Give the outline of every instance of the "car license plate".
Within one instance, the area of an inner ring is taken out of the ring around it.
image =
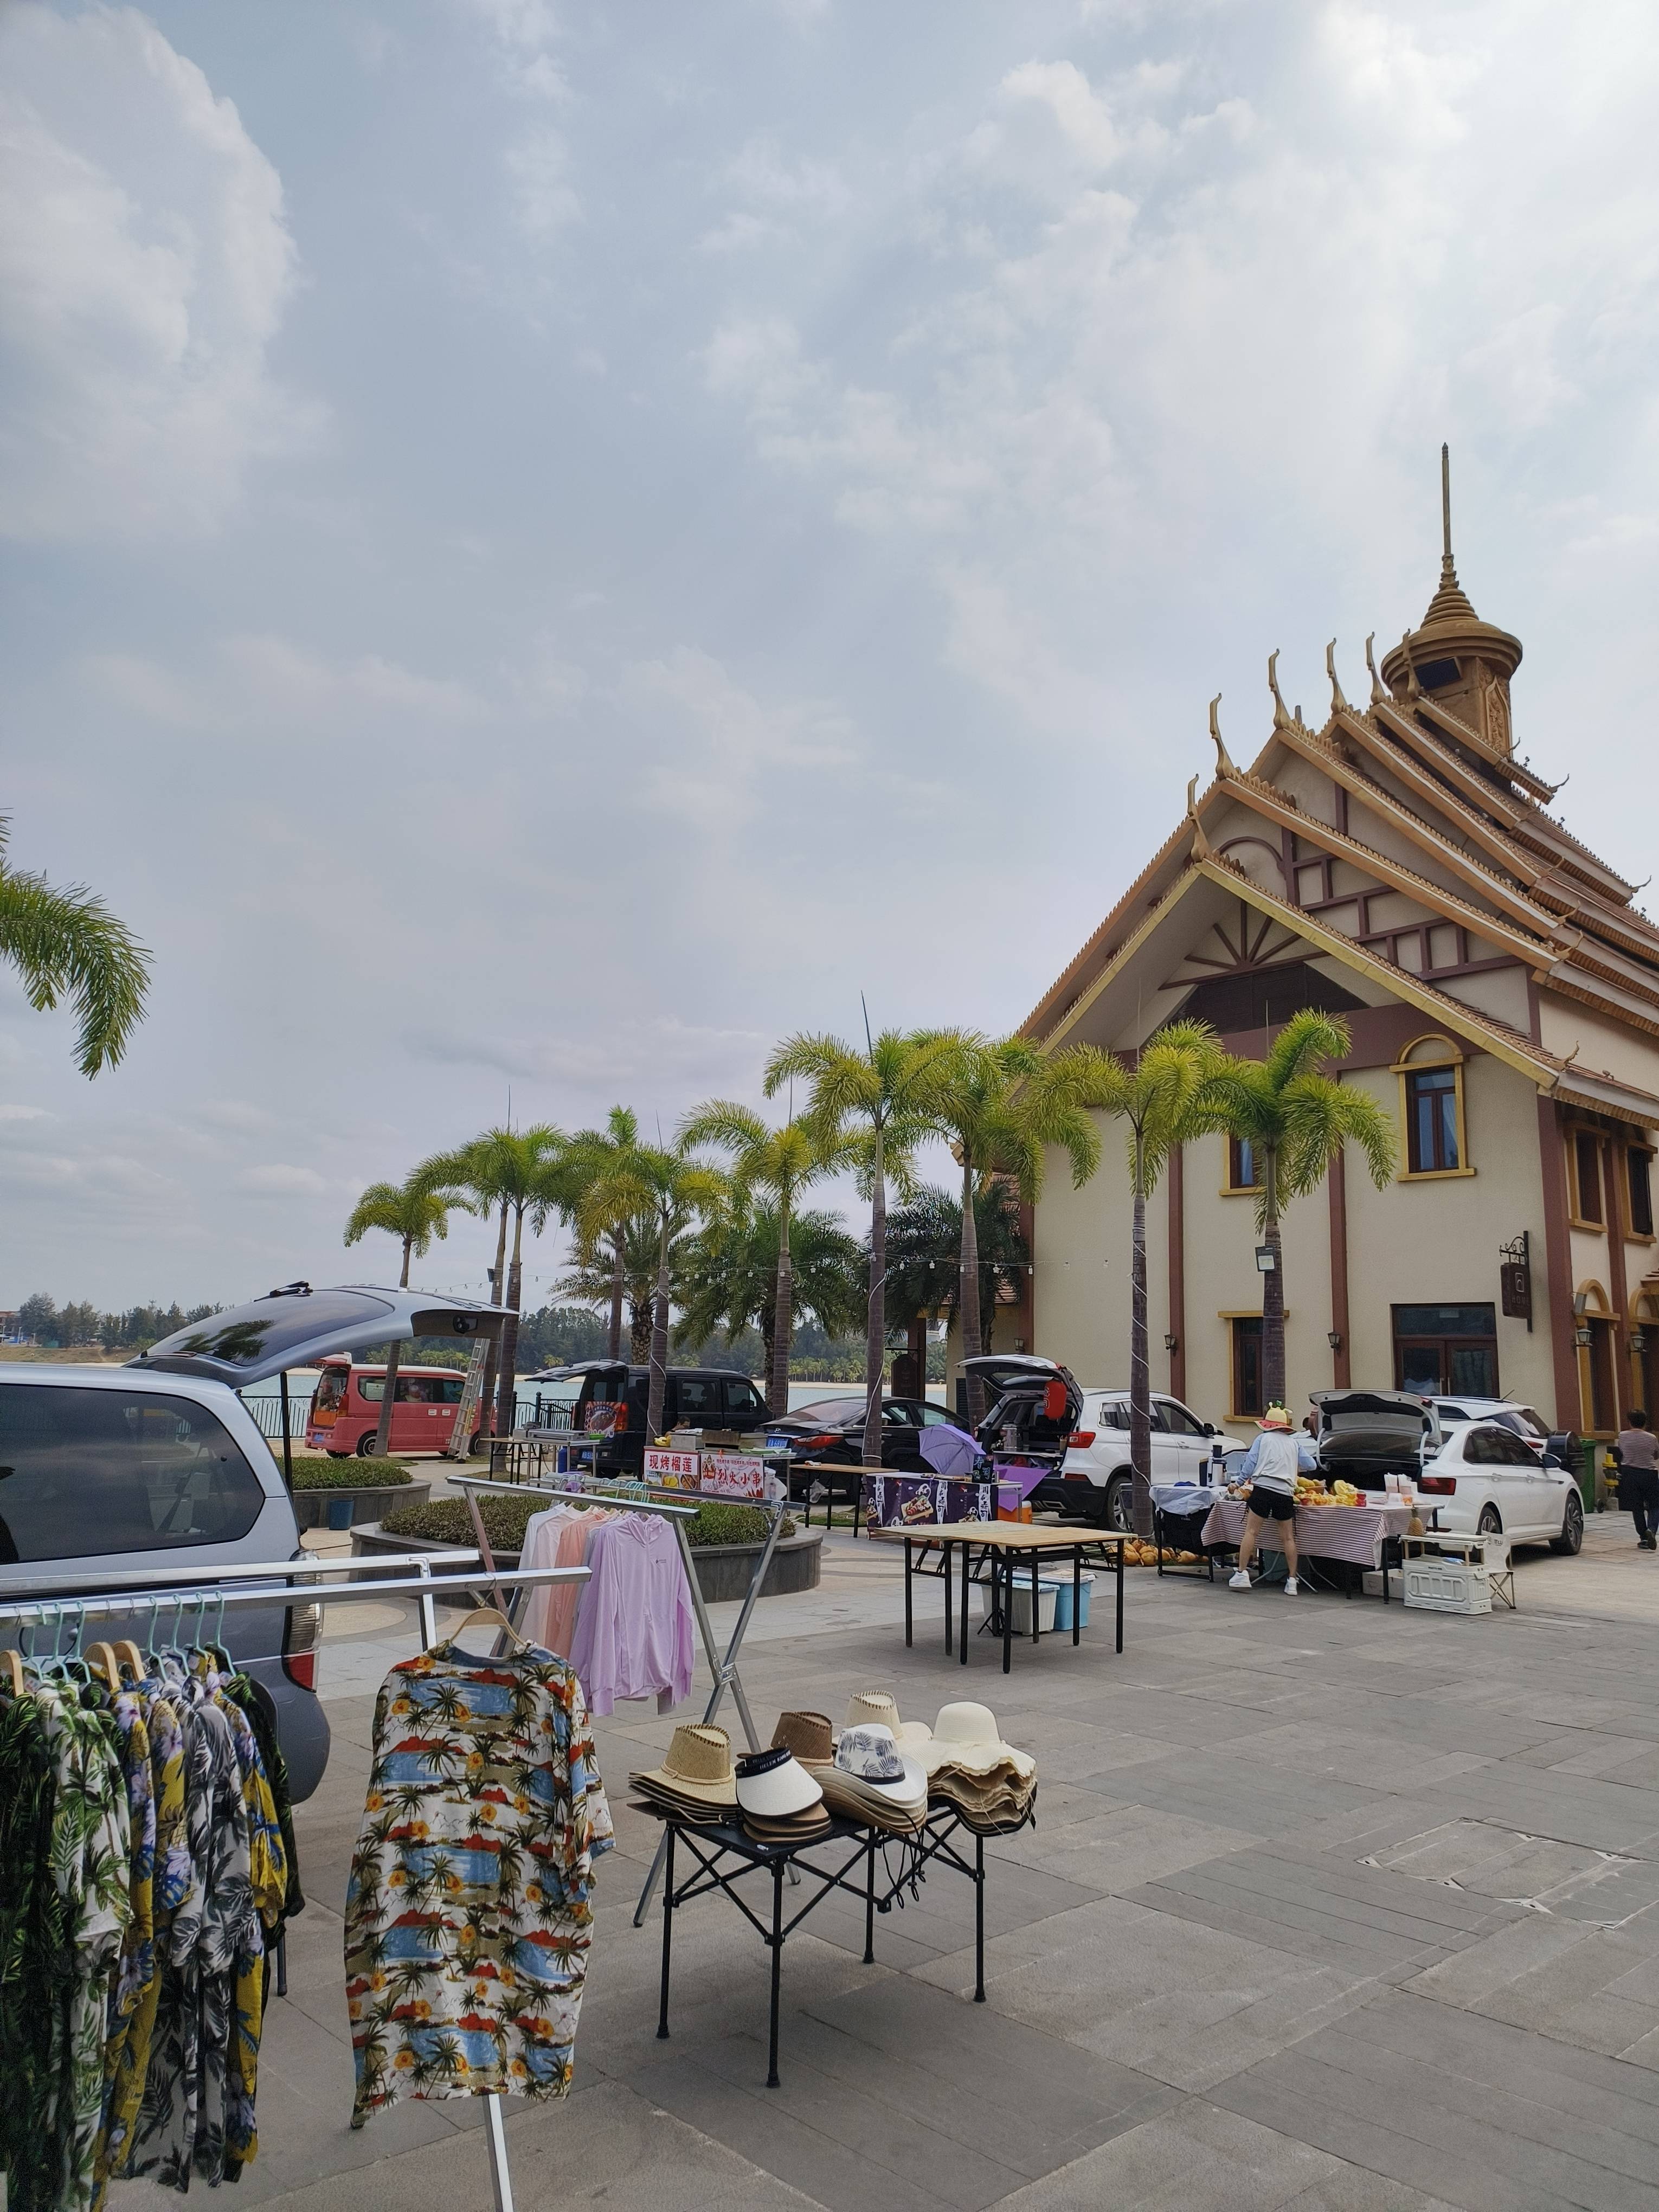
[[[769,1450],[781,1450],[789,1449],[791,1440],[787,1436],[769,1434],[765,1437],[765,1449]]]

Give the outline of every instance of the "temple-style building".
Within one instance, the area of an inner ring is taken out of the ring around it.
[[[1187,815],[1023,1024],[1049,1051],[1086,1041],[1127,1054],[1176,1015],[1207,1020],[1233,1052],[1260,1057],[1279,1024],[1305,1006],[1341,1012],[1352,1034],[1341,1075],[1382,1103],[1398,1124],[1397,1177],[1380,1194],[1360,1166],[1335,1162],[1324,1190],[1290,1205],[1284,1217],[1288,1388],[1293,1407],[1316,1388],[1356,1384],[1510,1396],[1585,1434],[1611,1434],[1632,1405],[1659,1406],[1659,1251],[1655,1243],[1652,1157],[1659,1114],[1659,929],[1632,905],[1634,890],[1548,811],[1556,791],[1515,754],[1510,697],[1522,645],[1476,615],[1453,566],[1448,499],[1440,581],[1421,623],[1376,664],[1367,640],[1368,702],[1349,703],[1328,647],[1332,705],[1317,730],[1285,708],[1270,659],[1273,726],[1265,748],[1248,768],[1231,758],[1213,707],[1214,781],[1189,787]],[[1149,1210],[1152,1380],[1208,1418],[1244,1422],[1260,1407],[1260,1310],[1252,1163],[1247,1148],[1217,1136],[1188,1144]],[[1080,1193],[1057,1162],[1034,1214],[1031,1305],[998,1334],[1062,1360],[1088,1385],[1127,1382],[1129,1198],[1119,1128],[1106,1126],[1107,1163]]]

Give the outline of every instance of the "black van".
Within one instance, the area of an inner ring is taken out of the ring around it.
[[[580,1387],[572,1413],[572,1431],[580,1433],[587,1427],[590,1407],[625,1402],[626,1410],[617,1431],[595,1450],[595,1472],[642,1472],[649,1391],[649,1367],[596,1359],[538,1372],[527,1379],[539,1383],[580,1378]],[[672,1365],[667,1369],[662,1427],[665,1433],[678,1425],[746,1433],[767,1426],[767,1404],[758,1388],[744,1376],[719,1369]]]

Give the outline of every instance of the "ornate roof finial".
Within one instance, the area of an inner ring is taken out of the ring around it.
[[[1196,791],[1199,779],[1196,774],[1188,782],[1187,815],[1192,824],[1193,835],[1191,855],[1194,860],[1211,857],[1212,849],[1199,817],[1196,801]]]
[[[1421,690],[1411,651],[1412,633],[1408,630],[1402,634],[1401,650],[1406,663],[1407,675],[1406,690],[1407,697],[1414,699],[1421,696]]]
[[[1238,772],[1225,747],[1219,727],[1218,710],[1222,695],[1218,693],[1211,702],[1209,708],[1209,730],[1218,754],[1218,775],[1223,777],[1236,776]]]
[[[1387,702],[1389,696],[1382,686],[1379,678],[1373,652],[1375,632],[1367,635],[1364,643],[1364,655],[1366,665],[1370,674],[1371,685],[1370,703],[1372,707]]]
[[[1273,725],[1275,729],[1293,726],[1292,720],[1285,708],[1277,679],[1276,665],[1279,651],[1276,647],[1268,658],[1267,669],[1268,683],[1274,703]]]
[[[1349,704],[1342,691],[1334,665],[1334,648],[1336,641],[1334,638],[1327,645],[1326,664],[1332,690],[1332,713],[1336,714],[1349,711]]]

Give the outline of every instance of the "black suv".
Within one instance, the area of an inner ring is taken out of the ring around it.
[[[625,1402],[626,1411],[619,1428],[595,1450],[595,1471],[642,1473],[649,1390],[649,1368],[599,1359],[539,1372],[527,1379],[538,1382],[580,1379],[580,1387],[572,1413],[572,1430],[579,1433],[587,1428],[591,1407]],[[672,1365],[667,1370],[662,1427],[665,1433],[678,1425],[748,1433],[767,1425],[766,1401],[757,1386],[745,1376],[723,1370]]]

